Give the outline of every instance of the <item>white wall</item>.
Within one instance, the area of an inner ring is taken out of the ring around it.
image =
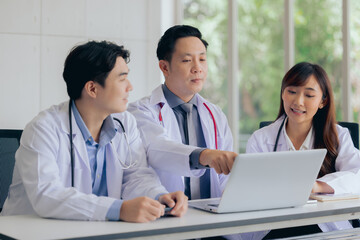
[[[158,68],[156,56],[156,48],[157,42],[164,31],[174,23],[174,5],[171,0],[30,0],[0,0],[0,129],[15,128],[21,129],[41,110],[68,99],[66,91],[66,85],[62,78],[63,64],[66,56],[74,45],[91,40],[109,40],[125,46],[131,53],[129,67],[131,71],[129,77],[135,89],[130,95],[130,102],[150,93],[152,89],[162,81],[161,74]]]

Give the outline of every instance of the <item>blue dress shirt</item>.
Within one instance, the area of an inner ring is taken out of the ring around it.
[[[200,154],[206,147],[206,143],[202,129],[196,98],[194,97],[187,103],[186,103],[167,88],[167,87],[164,83],[162,88],[166,99],[169,105],[172,109],[174,113],[177,120],[183,144],[190,144],[187,114],[189,110],[192,112],[190,121],[192,125],[191,132],[192,139],[191,141],[194,146],[200,147],[192,152],[189,157],[189,161],[190,169],[196,169],[207,168],[200,164],[199,161]],[[199,178],[199,182],[193,181],[191,184],[191,178],[187,177],[184,178],[184,182],[185,188],[184,192],[190,199],[203,198],[211,198],[210,177],[210,169],[206,169],[205,173]],[[191,105],[184,105],[189,103]]]
[[[101,130],[100,134],[99,143],[95,142],[83,120],[73,100],[72,105],[72,109],[74,116],[76,122],[81,132],[85,142],[91,171],[92,183],[92,193],[98,196],[108,196],[106,177],[106,150],[105,152],[106,145],[111,144],[110,140],[111,141],[114,137],[117,132],[117,128],[115,127],[113,119],[110,115],[104,120]],[[123,201],[118,199],[117,198],[111,206],[108,211],[106,217],[109,220],[119,220],[120,211]]]
[[[197,108],[197,102],[194,97],[188,102],[194,104],[193,110],[193,114],[197,120],[194,124],[194,130],[196,131],[195,136],[198,136],[197,143],[198,149],[196,149],[191,153],[189,157],[190,169],[202,169],[207,168],[200,164],[199,161],[200,153],[206,149],[206,144],[204,136],[201,125],[200,119]],[[169,105],[172,109],[178,122],[180,132],[183,144],[190,144],[186,141],[187,139],[187,133],[185,132],[186,126],[186,113],[181,109],[180,105],[185,102],[168,89],[164,83],[162,87],[165,97]]]

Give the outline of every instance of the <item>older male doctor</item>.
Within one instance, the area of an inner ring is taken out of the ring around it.
[[[141,135],[147,151],[148,160],[151,167],[155,169],[159,176],[163,185],[170,191],[184,191],[191,199],[215,197],[220,197],[224,188],[227,176],[231,169],[236,153],[232,152],[233,146],[233,139],[225,116],[220,108],[201,97],[198,93],[202,88],[207,76],[206,48],[208,43],[202,39],[200,31],[193,27],[185,25],[181,26],[175,26],[167,30],[161,38],[158,44],[157,53],[159,60],[159,66],[165,78],[165,84],[161,85],[153,91],[150,97],[146,97],[136,102],[129,104],[129,110],[136,118]]]
[[[157,53],[159,60],[159,66],[165,78],[165,84],[161,85],[154,90],[151,95],[129,105],[129,110],[136,118],[141,135],[147,151],[148,160],[151,167],[155,169],[160,177],[162,183],[168,191],[184,191],[190,199],[217,197],[221,196],[234,161],[237,154],[233,152],[233,139],[225,116],[221,109],[199,95],[207,76],[206,50],[208,45],[197,28],[185,25],[177,25],[168,29],[161,38],[158,44]],[[255,232],[233,235],[224,237],[228,239],[262,239],[264,232]]]
[[[96,42],[92,41],[76,47],[71,51],[66,60],[63,76],[71,100],[52,107],[42,112],[29,123],[24,130],[19,149],[16,154],[16,160],[13,179],[3,210],[2,215],[33,214],[50,218],[85,220],[121,220],[133,222],[147,222],[163,216],[165,204],[173,208],[170,214],[182,216],[187,211],[187,198],[182,192],[168,193],[160,183],[155,172],[147,166],[144,148],[133,116],[126,111],[127,99],[132,86],[127,77],[129,71],[127,65],[129,54],[122,46],[107,42]]]

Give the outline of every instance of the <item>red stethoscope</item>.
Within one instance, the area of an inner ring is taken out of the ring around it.
[[[203,103],[205,107],[206,107],[210,114],[212,118],[214,127],[215,139],[215,146],[217,150],[218,148],[218,143],[217,134],[217,130],[216,121],[212,112],[206,103]],[[160,108],[159,115],[159,121],[162,122],[163,122],[163,118],[161,112],[162,106],[163,108],[163,103],[159,103]]]

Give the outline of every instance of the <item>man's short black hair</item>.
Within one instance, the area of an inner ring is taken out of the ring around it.
[[[167,30],[164,34],[160,39],[158,43],[157,52],[157,56],[159,60],[165,60],[169,62],[171,62],[172,55],[175,49],[175,46],[177,39],[187,37],[196,37],[200,39],[207,49],[208,44],[203,38],[202,40],[202,35],[200,31],[196,28],[188,25],[175,25]]]
[[[105,85],[105,80],[110,72],[114,67],[117,57],[122,57],[128,64],[130,55],[129,51],[124,49],[124,47],[111,42],[105,41],[98,42],[96,41],[89,41],[89,42],[74,47],[66,58],[64,66],[63,77],[67,85],[67,91],[70,98],[75,100],[81,97],[81,93],[83,88],[88,81],[94,81],[103,86]]]

